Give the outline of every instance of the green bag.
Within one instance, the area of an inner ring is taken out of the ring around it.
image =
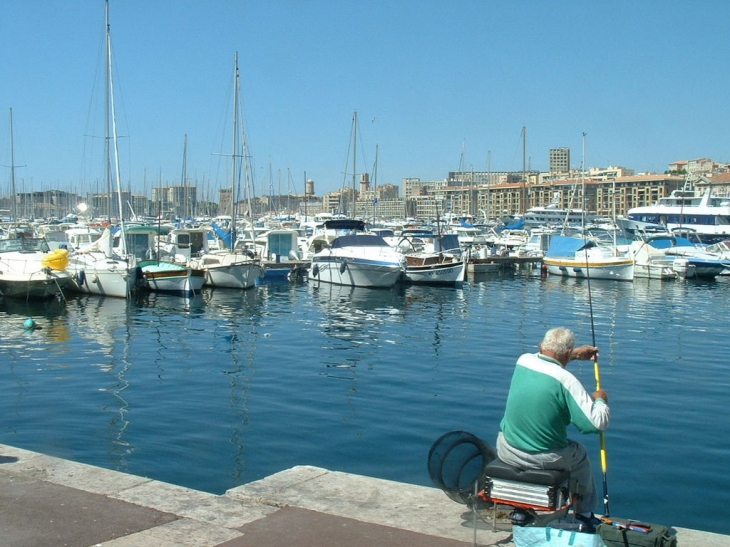
[[[613,518],[599,525],[597,531],[606,547],[677,547],[677,536],[666,526],[662,525],[646,523],[629,519]]]

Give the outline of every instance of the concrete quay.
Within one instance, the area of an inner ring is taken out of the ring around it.
[[[334,545],[400,547],[417,547],[513,546],[510,523],[504,518],[498,518],[496,533],[482,521],[476,530],[461,517],[467,507],[451,501],[441,490],[332,471],[310,466],[299,466],[230,490],[223,495],[217,495],[49,456],[0,444],[0,546],[9,547],[259,547],[294,545],[302,547]],[[730,547],[730,536],[685,529],[676,529],[680,546]]]

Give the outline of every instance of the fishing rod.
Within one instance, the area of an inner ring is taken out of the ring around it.
[[[607,480],[607,456],[604,431],[600,431],[600,455],[602,474],[604,512],[604,516],[610,516],[608,487]],[[586,250],[586,274],[588,290],[589,309],[590,315],[592,338],[592,345],[596,348],[596,340],[592,301],[587,249]],[[596,390],[601,390],[600,375],[600,368],[597,356],[594,354],[594,372],[596,383]]]
[[[604,516],[610,516],[607,476],[607,455],[605,441],[605,433],[601,430],[599,434],[600,438],[600,455],[602,474],[602,478],[604,510]],[[588,254],[588,248],[584,245],[584,250],[586,261],[586,274],[590,317],[592,338],[592,346],[596,347],[596,340],[590,278]],[[594,355],[594,372],[596,383],[596,391],[601,390],[600,375],[600,367],[598,361],[597,355]],[[583,152],[582,167],[583,173],[585,168],[585,142],[586,134],[584,131],[583,136]],[[585,213],[585,188],[583,187],[582,191],[583,207]],[[584,239],[587,243],[584,230],[583,235]]]

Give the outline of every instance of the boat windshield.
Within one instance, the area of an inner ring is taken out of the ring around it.
[[[331,248],[339,248],[357,246],[361,247],[366,246],[377,246],[390,247],[382,237],[375,235],[370,235],[359,234],[355,235],[340,236],[331,243]]]
[[[20,251],[29,252],[38,251],[47,252],[51,250],[45,238],[38,238],[20,237],[22,238],[0,240],[0,252],[16,252]]]

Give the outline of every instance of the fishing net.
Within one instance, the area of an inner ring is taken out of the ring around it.
[[[497,458],[496,451],[487,443],[470,433],[463,431],[452,431],[440,437],[431,447],[428,458],[428,468],[430,477],[436,486],[440,488],[453,500],[460,503],[467,504],[471,495],[473,495],[475,483],[478,483],[478,491],[484,487],[484,469],[488,463]]]

